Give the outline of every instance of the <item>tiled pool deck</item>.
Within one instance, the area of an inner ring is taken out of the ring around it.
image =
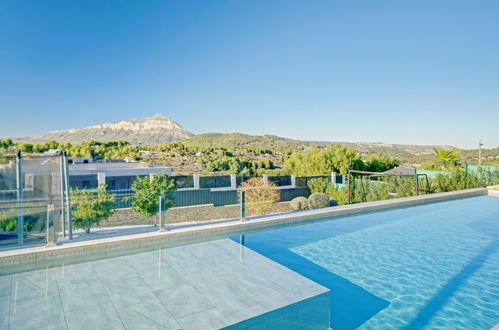
[[[205,329],[220,328],[329,292],[325,288],[273,261],[228,239],[154,250],[131,255],[0,276],[0,329],[34,329],[49,327],[53,329],[93,329],[97,328],[116,329],[128,328]]]

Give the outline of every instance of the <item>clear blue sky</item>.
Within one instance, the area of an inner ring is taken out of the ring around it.
[[[50,130],[80,127],[112,121],[149,116],[159,113],[169,116],[194,133],[236,131],[253,134],[274,134],[298,139],[336,141],[376,141],[418,144],[450,144],[462,147],[474,147],[481,137],[488,148],[499,146],[499,0],[331,1],[214,0],[110,1],[44,1],[0,0],[0,137],[35,136]]]

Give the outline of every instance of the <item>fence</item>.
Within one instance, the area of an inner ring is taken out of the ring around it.
[[[482,174],[491,175],[495,173],[499,173],[499,166],[489,165],[480,165],[466,164],[465,168],[465,172],[481,176]],[[438,174],[446,175],[451,173],[450,171],[428,170],[424,170],[416,169],[416,174],[426,174],[429,178],[434,179]]]
[[[193,189],[216,188],[227,188],[234,189],[239,186],[245,181],[251,178],[250,176],[236,176],[236,174],[216,176],[201,176],[198,174],[191,175],[171,176],[175,183],[178,189]],[[295,186],[300,187],[306,187],[310,179],[323,178],[330,181],[335,178],[336,183],[344,183],[344,178],[341,176],[325,175],[323,176],[297,177],[291,176],[264,176],[268,181],[273,183],[279,187]],[[131,188],[137,176],[129,175],[116,175],[105,175],[105,183],[108,190],[126,190]],[[69,182],[71,188],[86,189],[93,189],[98,187],[99,182],[98,173],[86,175],[70,175]]]
[[[67,187],[68,177],[62,154],[52,154],[24,156],[20,154],[4,157],[8,160],[0,165],[0,247],[41,243],[45,242],[54,243],[57,236],[64,236],[70,232],[68,215],[69,201]]]
[[[178,207],[198,205],[211,204],[215,206],[220,206],[238,204],[239,202],[238,190],[222,190],[200,189],[194,190],[180,190],[175,192],[175,202],[174,207]],[[298,187],[296,188],[287,188],[279,189],[280,197],[280,201],[290,201],[294,198],[300,196],[308,197],[310,193],[308,187]],[[126,208],[131,207],[131,202],[123,199],[133,195],[133,190],[123,190],[121,191],[109,191],[115,195],[115,199],[117,204],[117,208]]]
[[[70,187],[81,189],[97,188],[98,174],[74,180],[69,176],[69,166],[66,157],[62,152],[55,153],[32,156],[14,155],[4,157],[0,166],[0,247],[40,243],[51,245],[59,239],[72,238],[72,227],[70,197],[69,191]],[[239,203],[239,193],[237,189],[242,183],[252,177],[231,175],[219,176],[172,176],[178,189],[175,193],[176,201],[174,206],[178,207],[211,204],[215,206],[235,205]],[[311,179],[320,178],[332,181],[333,175],[308,177],[280,176],[264,176],[264,180],[274,183],[280,194],[280,201],[287,202],[298,196],[308,196],[310,192],[307,186]],[[137,176],[111,177],[115,184],[108,185],[107,190],[114,195],[118,208],[126,208],[131,206],[131,202],[125,199],[134,193],[130,188]],[[128,189],[118,189],[124,186]]]

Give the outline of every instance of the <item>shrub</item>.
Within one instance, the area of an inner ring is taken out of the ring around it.
[[[329,198],[335,200],[338,205],[342,205],[347,204],[347,191],[346,186],[333,183],[326,179],[320,178],[316,178],[308,181],[308,186],[312,194],[313,193],[318,192],[328,194]]]
[[[276,185],[272,182],[264,183],[263,179],[259,177],[254,177],[242,183],[241,187],[245,192],[246,200],[246,204],[248,208],[252,212],[257,215],[265,215],[272,207],[276,203],[280,200],[280,196],[279,192],[276,188]]]
[[[330,200],[328,196],[324,193],[321,193],[317,192],[312,194],[311,194],[308,199],[308,203],[309,209],[323,208],[329,206]]]
[[[84,229],[86,233],[89,233],[92,225],[97,224],[102,220],[104,220],[110,217],[116,205],[114,198],[114,196],[106,191],[105,186],[101,186],[100,189],[85,189],[87,190],[71,189],[70,195],[73,206],[72,211],[73,223],[75,227]]]
[[[17,208],[10,208],[12,209],[0,210],[0,231],[14,232],[18,230],[17,220],[18,222],[17,213]],[[28,215],[24,215],[23,219],[24,221],[24,232],[28,232],[32,230],[38,220],[38,216],[35,214]]]
[[[150,177],[137,177],[131,188],[135,192],[132,196],[124,198],[127,201],[131,201],[132,209],[144,218],[148,218],[157,214],[159,210],[159,196],[165,196],[165,210],[171,208],[175,201],[175,194],[176,188],[174,180],[169,178],[167,174],[155,176],[151,179]]]
[[[293,211],[307,210],[308,208],[308,200],[306,197],[300,196],[299,197],[295,197],[291,202],[290,205]]]

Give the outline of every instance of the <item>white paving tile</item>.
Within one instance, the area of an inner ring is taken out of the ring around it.
[[[0,327],[31,329],[37,327],[80,329],[140,329],[144,328],[153,329],[207,329],[223,327],[281,308],[327,291],[321,286],[275,262],[229,239],[218,240],[170,248],[158,249],[130,255],[56,267],[0,277],[0,308],[11,312],[0,314],[5,321],[0,322]]]

